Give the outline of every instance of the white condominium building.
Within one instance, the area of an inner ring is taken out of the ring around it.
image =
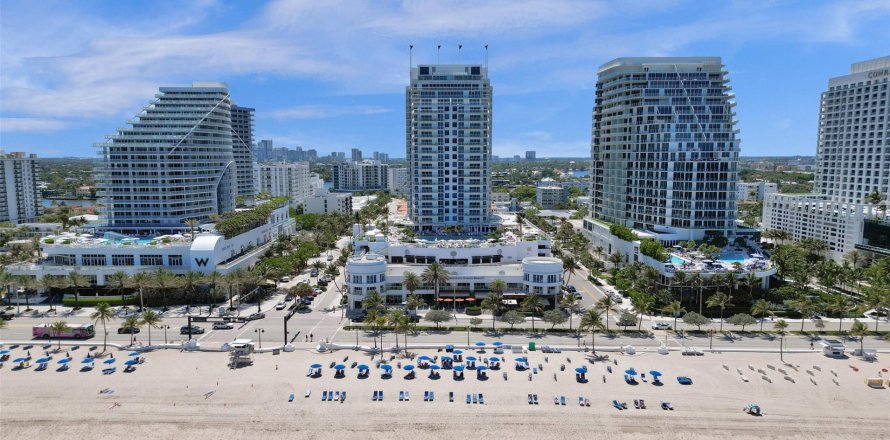
[[[310,178],[310,168],[308,163],[277,163],[266,162],[253,165],[254,172],[255,190],[257,194],[264,193],[273,197],[284,196],[289,197],[289,204],[294,207],[304,203],[307,198],[312,194],[312,186],[313,182]]]
[[[387,171],[387,188],[390,193],[395,194],[404,194],[406,195],[410,193],[410,180],[407,168],[389,168]]]
[[[35,222],[37,217],[42,213],[40,193],[37,186],[39,169],[36,154],[27,155],[22,152],[14,152],[7,154],[0,150],[0,222],[9,222],[14,224],[30,222]]]
[[[256,161],[252,152],[254,123],[253,122],[253,115],[256,109],[232,105],[231,110],[231,119],[233,140],[233,152],[236,168],[236,180],[235,178],[236,196],[248,199],[253,199],[254,195],[254,186],[253,165]]]
[[[332,176],[334,190],[341,191],[363,191],[370,190],[374,191],[387,189],[387,175],[388,165],[384,164],[377,160],[366,160],[355,162],[341,162],[333,165]]]
[[[306,198],[303,204],[304,212],[309,213],[322,214],[337,213],[349,215],[353,213],[352,194],[348,193],[338,193],[328,192],[323,189],[316,189],[310,196]]]
[[[233,132],[231,120],[231,101],[226,83],[210,82],[194,82],[191,87],[161,87],[155,99],[115,134],[107,136],[107,142],[98,144],[103,159],[97,169],[97,184],[103,229],[128,234],[144,235],[185,230],[184,221],[191,219],[203,220],[214,214],[220,214],[234,210],[236,165],[233,150]]]
[[[595,219],[655,233],[659,240],[670,244],[690,239],[699,240],[708,235],[734,236],[735,231],[739,144],[732,108],[734,104],[727,72],[719,57],[667,57],[663,58],[619,58],[600,66],[596,89],[596,104],[593,115],[592,158],[592,192],[591,215]]]
[[[411,189],[408,210],[414,229],[422,233],[435,233],[447,227],[460,227],[467,232],[484,232],[491,229],[491,190],[492,90],[486,66],[467,64],[440,64],[412,67],[410,71],[410,83],[406,90],[406,138],[408,167]]]
[[[778,193],[777,183],[759,181],[757,182],[738,182],[736,197],[737,201],[762,201],[768,193],[769,194]]]
[[[821,96],[814,194],[796,196],[776,194],[767,196],[764,203],[763,226],[767,229],[781,229],[789,232],[794,239],[813,238],[823,240],[830,246],[830,258],[841,260],[844,254],[857,249],[876,255],[890,255],[890,220],[886,207],[890,184],[890,93],[890,55],[853,64],[849,74],[829,79],[828,88]],[[871,205],[867,196],[876,192],[883,196],[884,200]]]

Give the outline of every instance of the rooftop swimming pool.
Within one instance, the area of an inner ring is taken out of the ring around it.
[[[747,255],[741,252],[736,253],[727,253],[721,254],[718,260],[722,262],[729,263],[731,264],[736,262],[741,264],[745,262]],[[670,254],[670,262],[675,265],[679,265],[686,264],[691,262],[691,260],[683,258],[673,254]]]

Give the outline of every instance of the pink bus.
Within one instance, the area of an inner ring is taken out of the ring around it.
[[[69,324],[67,329],[60,334],[58,334],[50,328],[50,324],[40,324],[32,327],[32,337],[37,338],[89,338],[95,336],[95,330],[93,325],[89,324]]]

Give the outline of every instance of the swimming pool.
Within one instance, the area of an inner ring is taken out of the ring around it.
[[[740,252],[733,253],[725,253],[720,256],[718,260],[729,263],[744,263],[747,257],[747,254]]]
[[[675,255],[671,254],[670,258],[670,262],[676,265],[680,265],[684,264],[689,263],[689,260],[684,259]]]

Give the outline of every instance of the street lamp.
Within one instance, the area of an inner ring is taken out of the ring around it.
[[[168,325],[164,325],[160,327],[164,330],[165,340],[165,344],[169,343],[169,341],[167,337],[167,330],[171,327]]]
[[[784,333],[780,334],[780,360],[783,364],[784,363],[783,354],[783,347]]]
[[[259,343],[259,347],[261,350],[262,346],[262,333],[264,333],[264,329],[262,328],[258,328],[253,331],[258,335]]]

